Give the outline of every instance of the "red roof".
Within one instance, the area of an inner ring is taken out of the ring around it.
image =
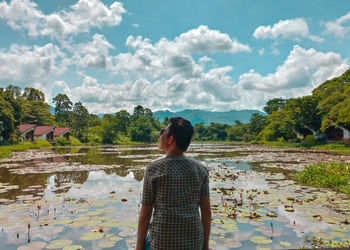
[[[55,128],[55,126],[37,126],[36,128],[35,126],[34,135],[35,136],[39,136],[45,134],[49,132]]]
[[[23,124],[18,126],[17,127],[17,131],[18,129],[21,133],[25,133],[27,132],[36,126],[35,124]]]
[[[54,132],[54,136],[59,136],[64,134],[70,131],[71,128],[55,128]]]

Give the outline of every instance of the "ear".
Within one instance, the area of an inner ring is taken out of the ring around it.
[[[175,142],[174,136],[172,134],[169,138],[168,136],[168,145],[173,144],[171,143]]]

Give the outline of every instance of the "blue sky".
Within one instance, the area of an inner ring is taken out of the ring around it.
[[[59,93],[66,93],[73,102],[81,101],[92,113],[110,113],[125,109],[131,112],[136,105],[140,104],[153,110],[166,110],[178,111],[186,108],[224,111],[234,109],[262,109],[269,99],[277,97],[290,98],[308,95],[316,87],[326,80],[340,75],[349,67],[350,45],[350,0],[297,0],[293,1],[259,0],[160,0],[142,1],[128,0],[119,2],[110,0],[8,0],[0,2],[0,88],[13,84],[23,88],[29,86],[37,88],[44,92],[49,103]]]

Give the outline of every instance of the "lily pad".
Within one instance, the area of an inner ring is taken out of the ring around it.
[[[114,247],[116,242],[108,240],[109,241],[105,241],[98,243],[97,247],[98,246],[100,248],[109,248]]]
[[[253,243],[260,244],[268,244],[272,243],[272,240],[267,238],[268,237],[262,236],[252,236],[249,240],[253,242]]]
[[[72,244],[72,241],[70,240],[53,240],[55,241],[51,241],[46,247],[48,249],[58,249],[63,248]]]
[[[69,245],[71,246],[67,246],[62,249],[63,250],[83,250],[83,246],[79,245]]]
[[[100,239],[104,237],[104,234],[99,232],[87,232],[89,233],[85,233],[81,238],[80,236],[80,239],[85,241],[96,240]]]
[[[284,241],[280,241],[280,245],[287,247],[291,246],[291,243],[289,242]]]
[[[46,245],[46,243],[44,242],[33,242],[29,243],[29,244],[18,247],[18,249],[16,250],[38,250],[43,249]]]

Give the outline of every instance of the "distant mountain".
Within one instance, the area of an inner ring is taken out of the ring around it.
[[[265,113],[258,110],[233,110],[224,112],[197,110],[186,109],[182,111],[176,112],[172,112],[168,110],[162,111],[157,111],[153,113],[154,117],[159,119],[159,121],[163,121],[167,117],[174,117],[179,116],[184,118],[188,120],[193,124],[199,124],[201,122],[208,126],[211,122],[231,125],[234,124],[235,120],[239,120],[243,123],[248,123],[253,113],[259,113],[265,115]]]

